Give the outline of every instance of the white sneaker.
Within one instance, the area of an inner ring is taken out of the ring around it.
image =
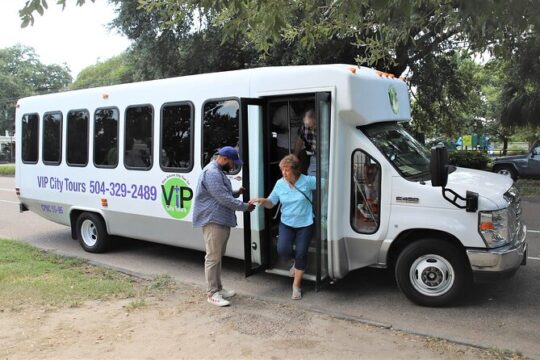
[[[223,298],[227,299],[232,297],[237,293],[234,290],[230,289],[228,289],[222,288],[219,292]]]
[[[231,305],[229,304],[231,303],[227,300],[225,300],[219,292],[217,292],[212,295],[212,296],[207,298],[207,301],[211,304],[222,307]]]

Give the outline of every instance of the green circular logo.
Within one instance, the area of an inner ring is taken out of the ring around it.
[[[161,197],[163,206],[166,212],[172,217],[178,219],[182,219],[188,215],[191,209],[193,196],[193,191],[185,180],[180,177],[174,176],[165,180],[161,186],[162,190],[162,195]]]
[[[396,89],[392,86],[391,85],[388,91],[388,92],[390,104],[392,110],[396,115],[399,111],[399,103]]]

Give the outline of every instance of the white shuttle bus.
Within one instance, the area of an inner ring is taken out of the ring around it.
[[[525,226],[521,222],[520,198],[510,178],[493,173],[447,166],[445,149],[434,149],[430,155],[401,125],[411,119],[407,85],[400,79],[371,69],[347,65],[318,65],[262,68],[198,75],[89,89],[25,98],[18,102],[16,120],[17,148],[16,185],[21,211],[30,210],[51,221],[70,226],[72,235],[87,252],[104,252],[116,235],[204,251],[201,231],[192,227],[193,200],[199,174],[221,146],[228,145],[238,147],[245,165],[228,176],[234,188],[245,187],[244,199],[267,196],[280,176],[278,165],[280,158],[292,151],[304,112],[313,109],[317,115],[316,152],[318,184],[314,204],[316,234],[311,243],[306,276],[320,286],[326,281],[340,279],[353,270],[365,267],[394,268],[398,285],[408,298],[421,305],[437,306],[449,303],[463,292],[467,283],[477,275],[513,274],[526,260]],[[226,256],[245,260],[246,276],[262,271],[287,275],[287,265],[278,260],[276,247],[279,213],[259,207],[252,213],[238,213],[238,227],[232,230]]]

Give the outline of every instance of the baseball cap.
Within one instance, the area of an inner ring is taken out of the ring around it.
[[[234,163],[238,166],[242,166],[243,163],[239,156],[237,149],[230,146],[225,146],[220,149],[218,153],[220,155],[228,158],[234,161]]]

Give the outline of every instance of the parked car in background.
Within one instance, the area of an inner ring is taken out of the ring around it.
[[[528,154],[495,158],[493,162],[493,171],[500,174],[512,177],[513,181],[519,177],[536,178],[540,178],[540,139],[534,143],[534,144]]]

